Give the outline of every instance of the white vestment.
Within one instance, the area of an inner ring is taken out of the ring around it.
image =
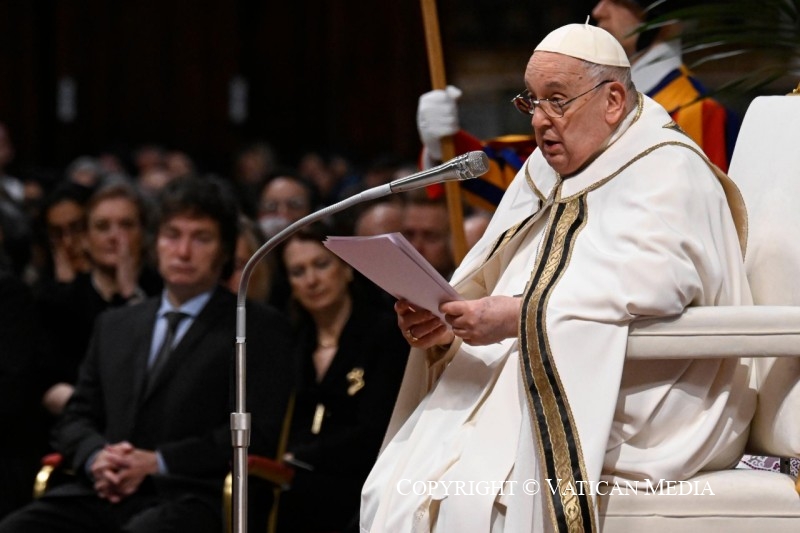
[[[738,305],[750,303],[738,234],[723,186],[696,144],[675,128],[668,114],[649,98],[645,97],[612,137],[607,148],[579,173],[562,180],[535,150],[510,186],[486,232],[455,272],[452,283],[467,300],[490,295],[523,296],[519,336],[488,346],[470,346],[456,340],[445,355],[430,367],[428,353],[413,349],[383,449],[362,491],[361,532],[597,531],[596,500],[592,494],[577,495],[577,486],[588,487],[602,478],[683,480],[712,463],[733,464],[741,453],[755,401],[748,362],[733,359],[625,362],[628,325],[634,318],[675,315],[690,305]]]

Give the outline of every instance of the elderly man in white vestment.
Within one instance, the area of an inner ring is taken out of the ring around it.
[[[675,315],[691,305],[739,305],[751,303],[743,266],[747,222],[738,190],[673,123],[665,110],[633,87],[628,59],[617,41],[603,29],[577,23],[554,30],[536,48],[525,70],[526,91],[514,100],[519,109],[530,115],[538,146],[507,191],[486,232],[454,274],[452,282],[465,300],[441,304],[447,323],[403,300],[396,304],[399,324],[413,348],[384,448],[362,492],[361,532],[598,531],[596,487],[599,480],[681,481],[703,469],[733,466],[740,457],[755,403],[748,361],[735,359],[624,361],[628,326],[635,318]]]

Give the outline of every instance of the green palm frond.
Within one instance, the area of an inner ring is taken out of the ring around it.
[[[800,77],[800,0],[709,0],[697,2],[660,0],[650,5],[648,9],[657,8],[662,14],[649,20],[638,31],[657,28],[678,21],[683,24],[682,47],[688,68],[695,68],[715,62],[735,60],[746,68],[718,91],[740,92],[758,90],[785,76],[792,79],[795,85]]]

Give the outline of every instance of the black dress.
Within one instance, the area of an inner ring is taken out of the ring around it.
[[[316,329],[309,318],[300,328],[297,346],[298,380],[296,390],[296,402],[288,448],[298,464],[291,489],[281,495],[278,517],[279,532],[341,531],[358,515],[361,488],[377,457],[397,396],[406,364],[409,348],[398,328],[396,314],[382,299],[354,295],[352,312],[339,338],[338,349],[322,381],[317,383],[312,358],[317,342]]]

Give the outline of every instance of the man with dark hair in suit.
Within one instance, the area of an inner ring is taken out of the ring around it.
[[[194,178],[170,183],[161,196],[156,245],[159,271],[166,287],[161,296],[136,305],[119,308],[99,316],[74,394],[54,435],[54,444],[75,471],[75,479],[53,489],[0,524],[0,532],[155,532],[218,533],[222,526],[221,507],[222,485],[232,457],[230,428],[236,297],[220,286],[220,279],[230,272],[237,231],[237,205],[218,181]],[[288,326],[276,311],[252,305],[248,310],[248,405],[254,408],[251,449],[258,454],[274,455],[289,393],[290,373]]]

